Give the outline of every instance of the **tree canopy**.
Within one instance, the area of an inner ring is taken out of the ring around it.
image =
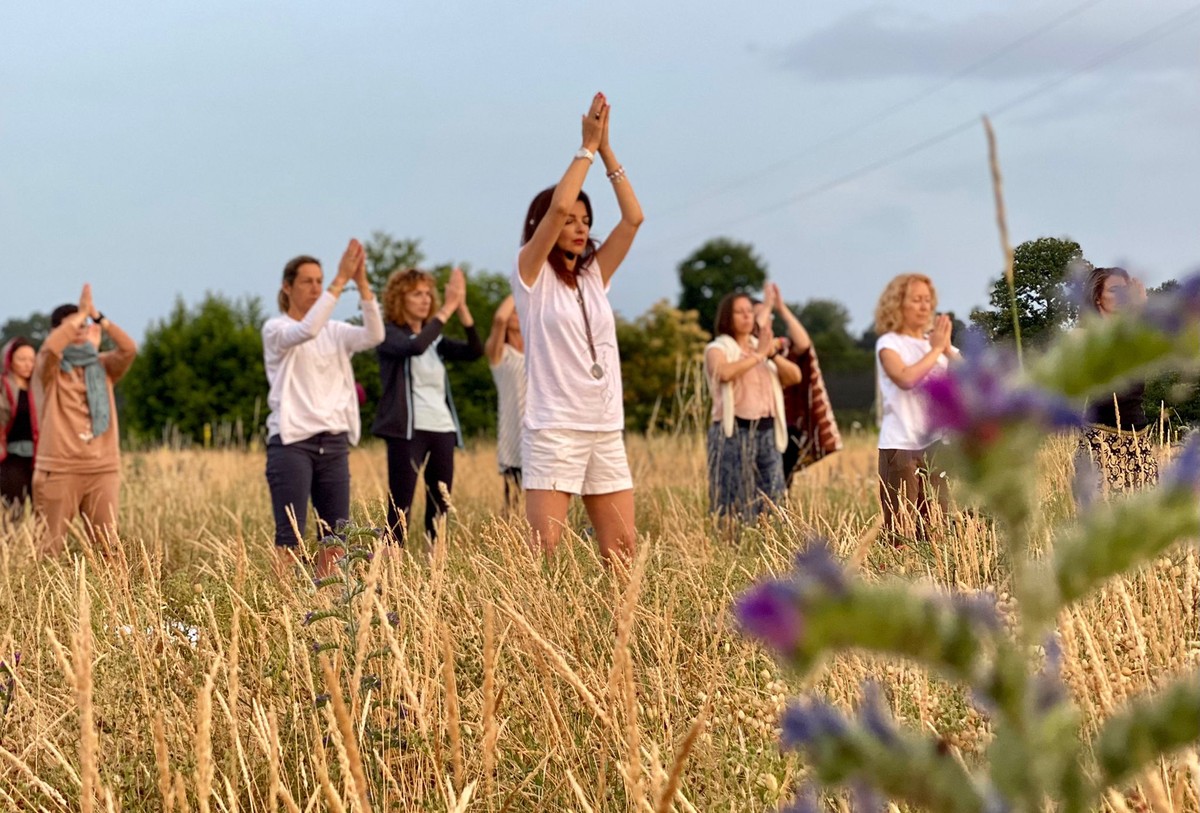
[[[766,264],[755,254],[752,245],[721,237],[709,240],[681,262],[678,267],[681,289],[678,305],[681,311],[696,310],[700,328],[712,333],[718,304],[726,294],[736,291],[746,292],[756,296],[762,290],[767,278]]]
[[[1072,265],[1084,260],[1080,244],[1068,238],[1043,237],[1020,244],[1014,251],[1014,283],[1022,342],[1027,346],[1042,347],[1069,326],[1078,315],[1078,306],[1072,294],[1069,272]],[[985,309],[977,309],[971,315],[971,321],[994,341],[1013,339],[1011,300],[1007,281],[1002,273],[993,283],[989,295],[989,306]]]

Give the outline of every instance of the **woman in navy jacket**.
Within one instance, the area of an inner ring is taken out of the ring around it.
[[[382,395],[372,431],[386,440],[389,488],[388,523],[392,535],[402,544],[408,527],[414,493],[421,466],[425,467],[426,500],[425,529],[429,542],[436,538],[436,520],[447,511],[446,497],[452,488],[454,447],[463,445],[461,430],[453,402],[444,361],[471,361],[482,357],[483,348],[465,299],[465,275],[456,267],[445,288],[444,303],[439,306],[435,281],[431,274],[415,269],[394,272],[389,278],[382,297],[386,324],[384,342],[377,347],[382,379]],[[443,326],[456,311],[467,334],[466,342],[442,337]]]

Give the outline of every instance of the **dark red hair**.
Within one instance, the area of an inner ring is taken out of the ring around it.
[[[567,267],[567,254],[555,243],[551,250],[547,259],[558,279],[569,287],[575,287],[575,277],[593,261],[598,245],[590,235],[590,227],[593,222],[593,210],[588,195],[581,190],[577,199],[584,204],[589,224],[589,237],[583,252],[577,259],[573,270]],[[528,243],[540,223],[549,212],[556,187],[549,187],[538,193],[530,204],[523,228],[521,245]]]

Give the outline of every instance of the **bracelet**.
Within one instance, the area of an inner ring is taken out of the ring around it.
[[[618,168],[607,174],[608,179],[615,185],[620,183],[624,180],[626,173],[624,167],[619,165]]]
[[[99,324],[103,323],[106,319],[105,315],[101,312],[98,312],[97,317],[91,321],[95,322],[93,323]]]

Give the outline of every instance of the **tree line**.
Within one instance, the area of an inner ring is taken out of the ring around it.
[[[258,297],[231,298],[209,291],[200,302],[190,306],[178,298],[169,314],[147,327],[137,361],[118,387],[124,431],[135,440],[154,442],[166,435],[206,444],[215,434],[241,443],[263,431],[267,393],[260,328],[270,314]],[[704,346],[709,341],[718,301],[731,290],[759,294],[767,280],[767,265],[750,244],[717,237],[699,247],[676,267],[681,289],[676,303],[660,300],[635,319],[618,318],[617,336],[621,354],[627,428],[633,432],[706,424],[706,386],[698,369]],[[1087,262],[1078,243],[1066,238],[1038,238],[1015,248],[1014,271],[1021,334],[1025,346],[1040,347],[1071,326],[1078,315],[1078,294],[1072,287],[1071,271]],[[869,327],[858,335],[851,333],[849,310],[837,300],[813,299],[789,304],[813,337],[833,403],[842,419],[869,422],[874,395],[874,330]],[[496,394],[486,360],[448,366],[463,431],[469,435],[487,435],[495,432]],[[428,266],[419,242],[376,231],[366,243],[369,283],[379,293],[393,270]],[[1147,412],[1156,416],[1165,401],[1170,419],[1178,423],[1200,423],[1200,389],[1170,372],[1148,383]],[[468,271],[467,302],[485,338],[495,309],[510,292],[507,275],[463,268]],[[970,323],[992,341],[1011,341],[1013,330],[1007,284],[1002,275],[994,280],[987,305],[969,315]],[[364,428],[373,420],[381,389],[377,357],[371,352],[354,355],[354,372],[366,395],[360,407]],[[0,327],[3,340],[19,334],[39,344],[49,332],[49,317],[43,312],[10,319]],[[452,267],[443,263],[430,269],[442,287]],[[455,321],[446,328],[447,335],[462,337],[463,327]],[[968,325],[955,318],[956,337]]]

